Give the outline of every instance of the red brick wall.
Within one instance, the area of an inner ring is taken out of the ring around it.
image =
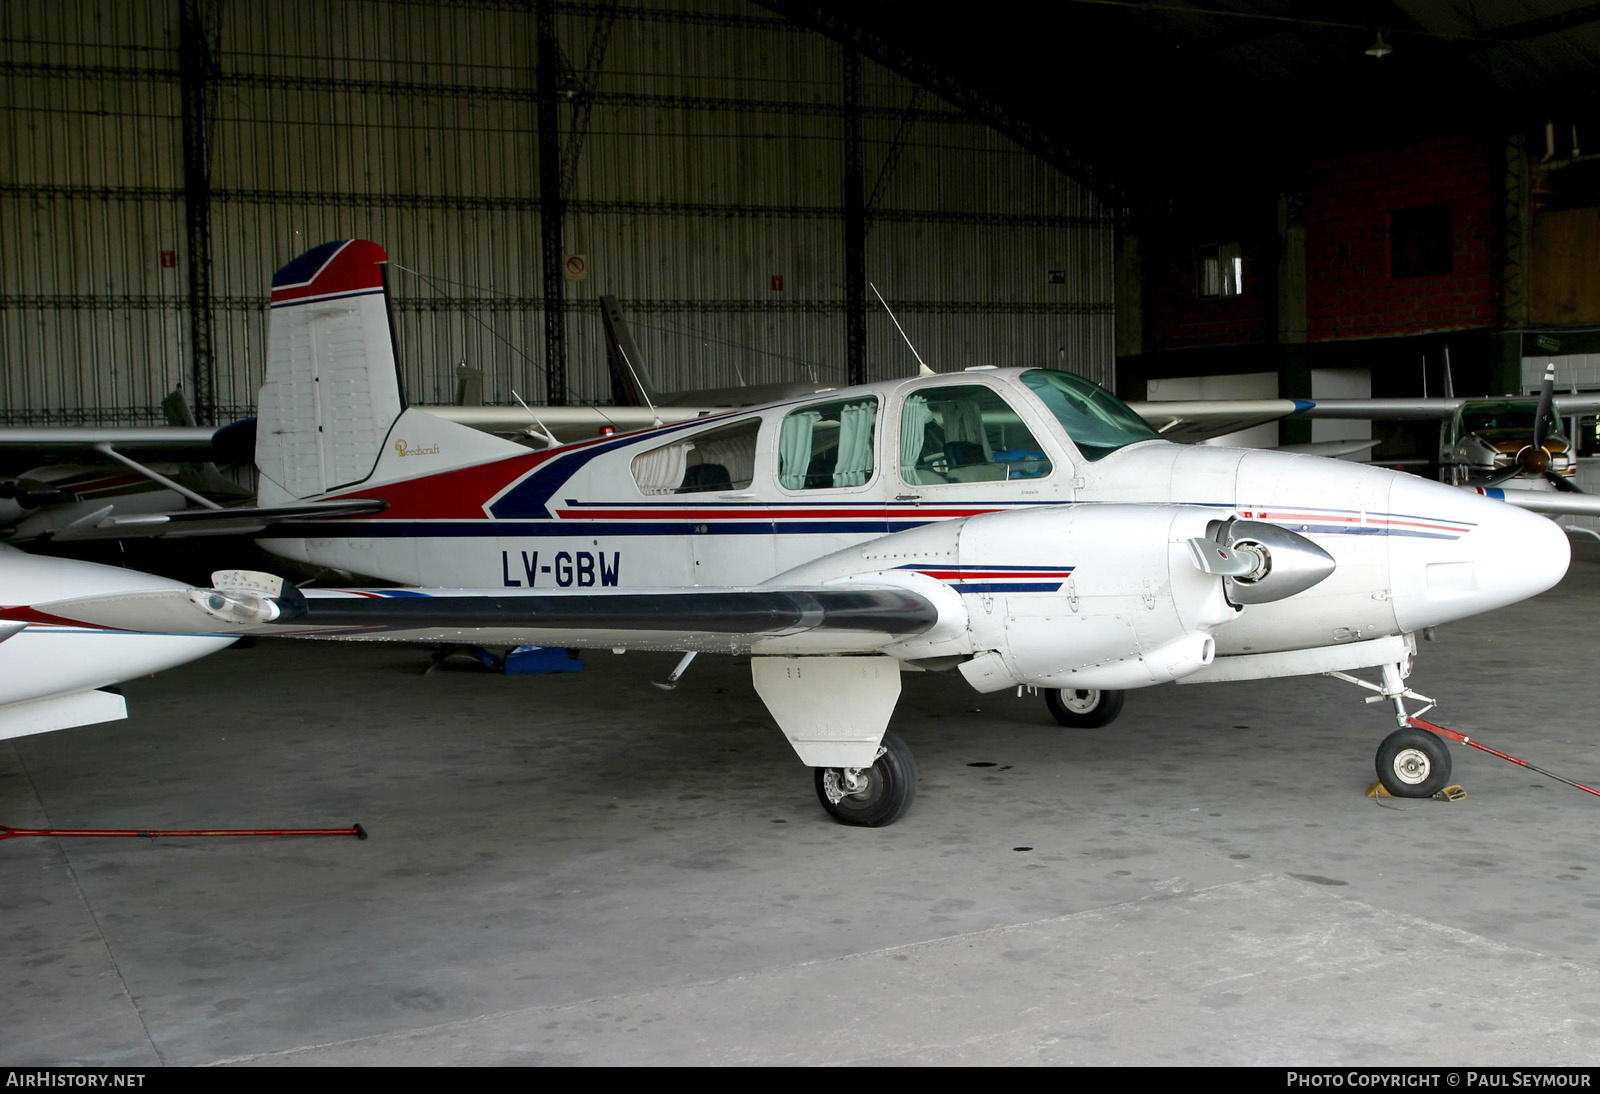
[[[1241,242],[1243,294],[1229,297],[1198,297],[1197,285],[1201,244],[1177,244],[1165,247],[1149,266],[1145,283],[1146,350],[1152,350],[1270,342],[1276,338],[1273,307],[1275,292],[1275,260],[1270,244],[1263,246],[1238,237],[1217,236],[1204,244]]]
[[[1308,339],[1314,341],[1391,336],[1494,325],[1498,320],[1499,289],[1495,242],[1500,228],[1494,206],[1494,167],[1481,144],[1462,137],[1402,149],[1357,155],[1320,165],[1308,181],[1305,211]],[[1390,213],[1444,202],[1452,204],[1453,269],[1447,274],[1392,280],[1390,274]]]

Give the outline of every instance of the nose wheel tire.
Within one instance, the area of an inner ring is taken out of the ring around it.
[[[1090,728],[1107,725],[1119,715],[1123,706],[1125,691],[1092,689],[1045,689],[1044,694],[1047,707],[1057,722],[1065,727]]]
[[[916,793],[916,765],[911,751],[895,733],[885,732],[877,758],[871,767],[855,769],[814,768],[817,794],[824,809],[839,823],[855,826],[880,827],[894,823],[907,811]]]
[[[1425,730],[1409,727],[1396,730],[1384,739],[1377,752],[1375,766],[1379,781],[1392,796],[1408,798],[1430,798],[1448,784],[1452,769],[1451,756],[1445,743],[1436,735]]]

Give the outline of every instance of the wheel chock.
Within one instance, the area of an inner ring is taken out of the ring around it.
[[[1450,802],[1465,800],[1468,794],[1459,784],[1453,784],[1444,788],[1432,795],[1432,799]],[[1368,798],[1382,799],[1394,797],[1380,782],[1374,782],[1365,793]]]

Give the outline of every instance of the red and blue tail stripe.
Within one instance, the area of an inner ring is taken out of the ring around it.
[[[384,290],[383,269],[388,257],[383,247],[365,240],[346,240],[325,243],[308,251],[278,270],[274,276],[271,295],[271,308],[297,304],[379,293]]]

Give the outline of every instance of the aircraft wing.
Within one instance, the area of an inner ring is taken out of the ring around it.
[[[816,653],[876,652],[887,644],[923,633],[938,623],[939,610],[930,599],[902,587],[861,585],[703,589],[425,589],[301,590],[269,576],[235,572],[243,585],[272,590],[258,593],[217,575],[221,589],[141,590],[76,598],[0,611],[0,620],[75,625],[122,631],[218,635],[287,635],[366,640],[686,651]]]
[[[217,430],[209,427],[171,426],[157,427],[10,427],[0,428],[0,454],[24,453],[54,456],[74,455],[95,456],[103,453],[102,446],[109,446],[120,452],[150,460],[175,461],[208,461],[214,459],[213,440]]]
[[[411,408],[443,419],[491,433],[508,434],[538,431],[547,433],[562,442],[593,438],[605,427],[624,433],[687,420],[713,412],[709,407],[662,406],[655,408],[627,406],[590,407],[586,406],[550,407],[425,405]]]
[[[244,535],[262,531],[271,525],[309,519],[329,519],[372,514],[385,510],[389,503],[381,499],[355,499],[346,501],[337,500],[268,507],[238,506],[218,509],[198,508],[158,513],[136,513],[119,515],[108,505],[53,532],[51,538],[57,541],[170,537],[208,535]]]
[[[1166,439],[1184,443],[1196,443],[1295,415],[1311,403],[1307,400],[1283,399],[1256,399],[1252,400],[1186,400],[1133,402],[1128,404]]]
[[[1517,507],[1551,516],[1573,515],[1578,516],[1600,516],[1600,495],[1568,491],[1465,487],[1484,496],[1500,500]]]
[[[1176,400],[1135,402],[1128,404],[1167,439],[1190,444],[1285,418],[1363,420],[1449,420],[1469,399],[1454,397],[1411,398],[1339,399]],[[1554,412],[1561,417],[1600,413],[1600,393],[1555,395]]]

